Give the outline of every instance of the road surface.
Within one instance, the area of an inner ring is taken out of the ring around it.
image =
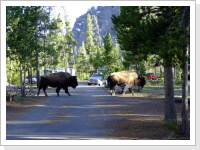
[[[75,89],[69,88],[69,93],[73,96],[68,96],[62,89],[60,92],[60,97],[58,97],[54,90],[47,90],[47,94],[49,95],[48,100],[42,103],[40,107],[31,108],[32,110],[23,115],[20,119],[12,121],[7,121],[6,130],[6,140],[89,140],[101,140],[110,139],[110,137],[106,137],[104,133],[111,131],[111,128],[106,128],[104,122],[110,120],[115,116],[108,115],[111,109],[106,103],[106,99],[112,98],[102,87],[93,85],[89,86],[84,82],[79,82],[79,86]],[[42,89],[40,96],[44,96]]]

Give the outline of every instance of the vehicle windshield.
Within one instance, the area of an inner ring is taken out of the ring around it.
[[[91,78],[92,77],[101,77],[101,75],[99,74],[92,74]]]
[[[147,73],[147,75],[153,75],[153,73]]]

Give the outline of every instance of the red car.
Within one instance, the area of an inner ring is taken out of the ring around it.
[[[154,75],[154,73],[147,73],[146,76],[147,79],[151,79],[160,78],[162,76],[158,75]]]

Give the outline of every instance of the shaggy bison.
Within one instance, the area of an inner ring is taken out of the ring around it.
[[[71,76],[69,73],[65,72],[57,72],[59,73],[55,73],[47,75],[41,76],[40,85],[38,89],[38,96],[40,93],[40,91],[43,87],[43,90],[46,96],[49,96],[46,93],[46,89],[48,86],[53,87],[57,87],[56,90],[57,95],[59,96],[59,92],[62,87],[68,95],[71,96],[68,91],[68,86],[70,86],[75,89],[78,84],[76,77],[77,76]]]
[[[113,88],[117,85],[121,87],[122,87],[122,91],[121,94],[125,94],[125,92],[129,89],[132,94],[133,95],[134,95],[133,90],[133,86],[136,85],[141,86],[143,88],[146,83],[146,82],[145,78],[141,75],[138,75],[136,72],[132,71],[123,71],[119,72],[115,72],[110,75],[107,79],[108,84],[110,87],[110,91],[111,95],[115,95],[115,88]]]

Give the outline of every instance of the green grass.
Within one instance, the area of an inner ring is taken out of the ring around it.
[[[139,92],[138,93],[136,86],[134,89],[134,97],[138,97],[153,98],[164,98],[164,85],[153,85],[151,86],[146,86]],[[174,88],[174,97],[182,97],[182,89],[181,85],[175,85]],[[131,96],[131,94],[128,90],[126,93],[126,96]],[[105,88],[107,89],[105,90],[109,92],[109,88]],[[117,92],[117,87],[116,90],[116,94],[119,95]],[[189,91],[189,95],[190,97],[190,93]]]

